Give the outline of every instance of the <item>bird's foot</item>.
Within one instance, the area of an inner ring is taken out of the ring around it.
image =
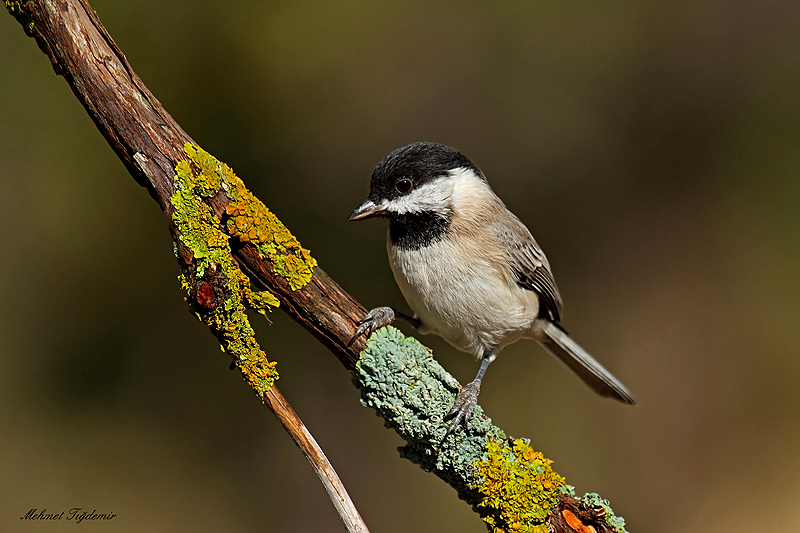
[[[368,336],[374,331],[382,327],[390,324],[394,322],[396,318],[395,311],[390,307],[377,307],[368,312],[366,316],[362,320],[358,322],[356,332],[348,344],[349,348],[359,337],[366,334]]]
[[[455,417],[447,430],[445,437],[451,433],[463,419],[465,427],[468,422],[474,409],[477,405],[477,401],[480,391],[480,380],[475,380],[463,386],[457,395],[453,406],[451,410],[445,418]]]

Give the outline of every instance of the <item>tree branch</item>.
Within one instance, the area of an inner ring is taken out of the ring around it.
[[[409,443],[400,453],[450,483],[495,531],[514,531],[582,533],[624,531],[624,524],[596,494],[575,498],[570,487],[550,467],[551,462],[530,447],[528,440],[509,438],[477,409],[466,430],[445,438],[442,418],[453,400],[459,384],[434,361],[429,350],[389,327],[347,346],[365,310],[320,268],[288,231],[226,166],[199,148],[137,76],[86,0],[5,1],[6,7],[49,58],[56,73],[63,76],[104,137],[137,182],[143,186],[165,212],[183,274],[187,298],[197,316],[209,326],[263,402],[286,413],[282,399],[272,384],[277,375],[257,344],[242,309],[246,306],[260,310],[276,304],[323,343],[348,371],[354,371],[364,404],[373,407]]]
[[[338,476],[319,445],[277,388],[273,386],[263,396],[265,403],[276,416],[284,428],[292,437],[295,443],[307,459],[322,483],[330,497],[333,504],[345,524],[348,532],[357,533],[370,533]]]

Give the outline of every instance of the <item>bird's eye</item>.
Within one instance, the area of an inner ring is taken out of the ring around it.
[[[404,178],[396,182],[395,187],[398,192],[402,194],[406,194],[412,189],[413,185],[412,181],[408,179]]]

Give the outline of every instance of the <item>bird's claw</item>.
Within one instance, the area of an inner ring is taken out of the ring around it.
[[[394,310],[390,307],[377,307],[368,312],[366,316],[357,323],[357,327],[355,333],[348,344],[349,348],[360,336],[365,335],[369,336],[372,332],[395,321],[396,317]]]
[[[472,381],[461,388],[457,395],[451,411],[447,414],[445,418],[455,417],[447,430],[445,437],[451,433],[458,425],[463,420],[465,427],[468,422],[474,409],[477,405],[477,401],[480,391],[480,381]]]

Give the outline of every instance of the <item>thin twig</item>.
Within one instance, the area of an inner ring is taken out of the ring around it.
[[[269,407],[306,458],[322,483],[348,532],[353,533],[370,533],[367,527],[333,467],[312,435],[277,388],[273,385],[263,396],[264,403]]]

